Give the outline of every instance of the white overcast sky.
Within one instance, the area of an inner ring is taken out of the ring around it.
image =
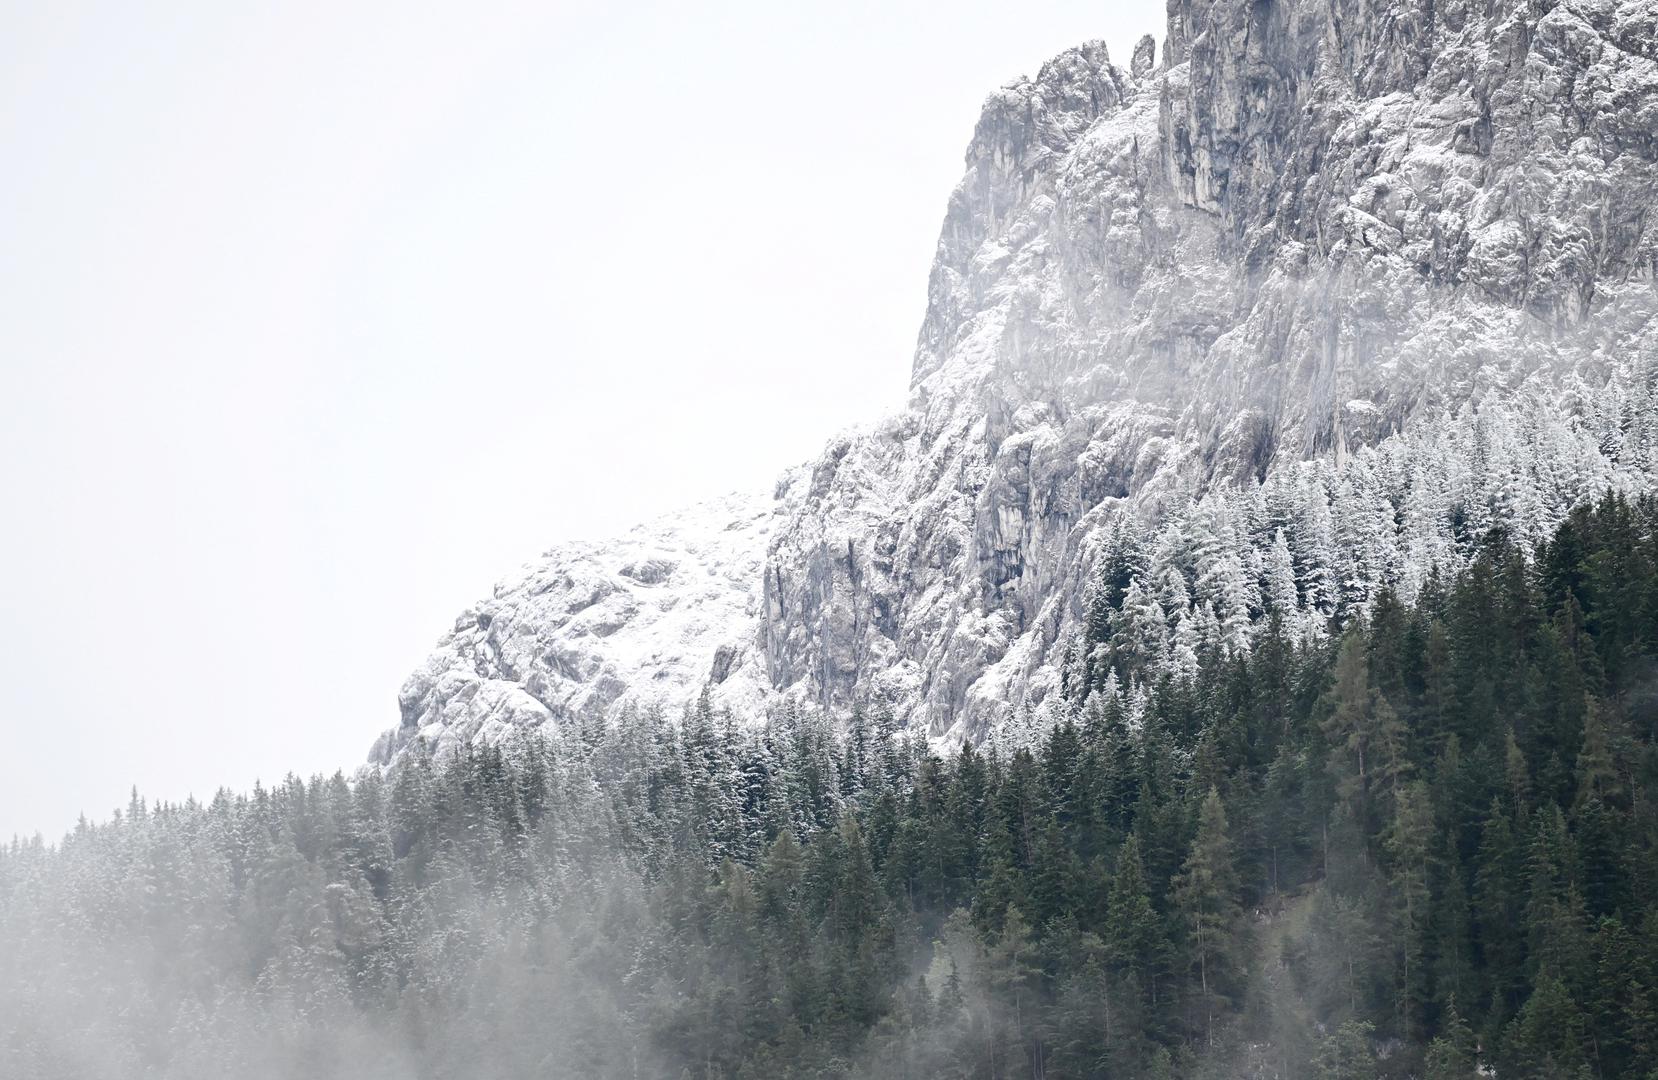
[[[396,722],[396,689],[455,615],[509,569],[559,539],[610,534],[654,513],[729,490],[764,486],[838,430],[901,404],[938,226],[984,95],[1069,45],[1099,36],[1120,64],[1142,32],[1162,36],[1162,2],[778,2],[531,4],[0,2],[0,786],[0,835],[63,832],[81,811],[104,818],[132,786],[167,799],[360,764],[375,735]]]

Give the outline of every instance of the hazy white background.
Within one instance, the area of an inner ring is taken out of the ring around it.
[[[395,690],[450,620],[506,570],[561,538],[606,534],[689,500],[770,481],[843,427],[901,403],[938,225],[984,95],[1069,45],[1102,36],[1121,65],[1141,32],[1161,33],[1161,3],[864,3],[322,4],[0,3],[0,757],[0,835],[62,832],[80,811],[105,817],[133,785],[165,799],[360,763],[373,737],[396,721]]]

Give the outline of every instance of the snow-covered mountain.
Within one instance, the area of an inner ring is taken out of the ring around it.
[[[1171,0],[1161,58],[1148,36],[1124,70],[1095,42],[1068,51],[987,99],[941,230],[906,408],[868,430],[835,439],[817,460],[786,473],[773,492],[724,500],[642,526],[616,542],[559,546],[462,615],[399,695],[403,721],[373,751],[383,761],[421,735],[441,748],[516,726],[607,718],[629,703],[677,705],[703,691],[747,717],[786,694],[840,712],[867,701],[936,736],[978,737],[1015,706],[1050,700],[1092,601],[1102,557],[1131,533],[1147,555],[1135,602],[1153,598],[1167,648],[1223,647],[1284,594],[1310,627],[1384,583],[1408,590],[1490,523],[1535,535],[1596,489],[1645,486],[1658,453],[1650,371],[1658,354],[1658,0]]]

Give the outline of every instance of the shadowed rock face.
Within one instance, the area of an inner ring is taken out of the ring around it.
[[[1161,64],[1145,40],[1124,72],[1096,42],[1069,51],[987,99],[941,231],[906,410],[869,430],[835,439],[818,460],[786,474],[773,494],[678,517],[698,521],[719,571],[682,594],[684,569],[646,527],[624,542],[642,549],[615,562],[602,544],[557,549],[495,594],[512,635],[470,613],[402,692],[403,725],[376,747],[383,758],[419,731],[451,741],[514,725],[609,715],[628,700],[680,701],[703,689],[749,716],[783,693],[844,712],[860,701],[886,705],[935,736],[976,737],[1014,704],[1053,692],[1059,652],[1081,613],[1083,585],[1105,525],[1124,510],[1150,516],[1211,486],[1392,437],[1417,414],[1534,386],[1600,385],[1615,368],[1657,355],[1658,0],[1502,4],[1451,0],[1170,0]],[[661,603],[717,610],[706,629],[662,619]],[[604,618],[564,614],[594,591]]]

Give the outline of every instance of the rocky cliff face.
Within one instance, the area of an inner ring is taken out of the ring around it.
[[[1493,3],[1468,0],[1170,0],[1162,58],[1148,37],[1122,70],[1097,42],[1069,51],[987,99],[941,231],[906,409],[870,430],[841,438],[763,497],[733,500],[639,530],[618,544],[554,550],[462,619],[401,693],[402,725],[375,748],[383,759],[419,733],[448,743],[516,725],[608,716],[628,701],[681,701],[703,689],[750,716],[784,693],[842,712],[860,701],[883,705],[935,736],[979,736],[1014,704],[1051,695],[1107,525],[1125,511],[1149,518],[1218,485],[1246,483],[1309,457],[1335,458],[1400,435],[1424,414],[1517,393],[1556,395],[1567,411],[1585,390],[1658,357],[1658,0]]]

